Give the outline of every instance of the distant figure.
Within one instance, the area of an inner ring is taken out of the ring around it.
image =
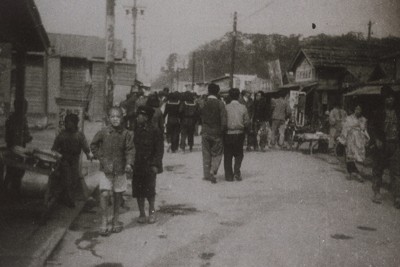
[[[253,121],[254,111],[254,102],[251,97],[252,93],[248,90],[243,90],[239,99],[239,103],[243,104],[246,108],[251,122]],[[251,148],[255,149],[257,141],[256,137],[256,133],[255,133],[253,128],[252,125],[251,126],[245,134],[245,138],[247,139],[247,151],[251,151]]]
[[[271,103],[272,113],[272,143],[276,148],[283,145],[285,137],[286,120],[290,119],[291,115],[291,109],[287,98],[282,92],[278,99],[272,99]]]
[[[249,116],[246,107],[238,102],[240,94],[239,89],[235,88],[229,89],[229,94],[231,101],[226,107],[227,117],[227,131],[224,137],[224,159],[225,181],[231,181],[235,180],[240,181],[242,180],[241,172],[240,170],[243,158],[243,147],[245,135],[244,134],[246,130],[251,124]],[[234,167],[232,171],[232,161],[233,157],[235,159],[234,163]]]
[[[340,135],[342,130],[343,124],[347,116],[347,114],[345,110],[341,107],[340,102],[338,99],[334,104],[334,108],[330,111],[329,118],[330,129],[329,132],[330,138],[329,143],[329,147],[330,149],[334,147],[335,145],[336,140],[339,136]]]
[[[139,96],[138,97],[138,93],[134,92],[133,92],[128,95],[126,100],[120,103],[120,107],[124,109],[125,113],[124,119],[125,127],[128,129],[132,130],[134,126],[135,116],[136,106],[136,102]]]
[[[111,125],[97,132],[92,141],[90,146],[95,158],[100,161],[100,170],[103,173],[99,175],[100,204],[101,212],[101,225],[99,231],[102,236],[107,236],[111,233],[117,233],[122,231],[123,227],[123,223],[119,221],[119,210],[121,205],[123,192],[127,190],[127,181],[126,174],[133,171],[132,167],[134,163],[135,155],[135,151],[132,132],[124,128],[122,124],[122,110],[117,107],[112,107],[109,112],[109,120]],[[108,218],[110,212],[113,216],[110,224]],[[113,208],[108,207],[112,197]]]
[[[345,145],[346,149],[346,164],[347,170],[349,174],[349,179],[353,179],[363,183],[364,181],[363,177],[360,174],[358,169],[355,163],[358,162],[362,163],[365,159],[366,149],[366,145],[370,138],[367,132],[367,122],[366,118],[362,116],[362,109],[360,105],[356,105],[352,114],[347,117],[343,125],[343,128],[340,136],[338,139],[341,144]]]
[[[14,146],[19,146],[26,147],[26,144],[32,141],[32,137],[29,131],[26,115],[28,107],[28,103],[25,98],[21,107],[15,99],[14,104],[14,113],[11,114],[6,121],[5,126],[5,141],[8,149],[13,149]],[[21,185],[22,179],[25,173],[25,169],[20,169],[15,167],[7,166],[4,181],[4,186],[5,190],[10,193],[10,197],[15,200],[20,200],[21,196]],[[18,122],[20,115],[22,118],[22,128],[21,131],[18,127]]]
[[[173,153],[177,152],[179,146],[180,124],[181,123],[180,118],[180,104],[181,104],[179,92],[175,91],[175,92],[169,94],[167,103],[165,108],[164,117],[167,121],[166,128],[167,126],[167,141],[170,142],[170,148],[169,150]]]
[[[394,201],[394,206],[400,210],[400,148],[399,144],[400,138],[400,112],[396,96],[396,94],[390,86],[384,86],[381,90],[381,95],[384,100],[384,107],[377,111],[372,122],[372,133],[375,143],[375,149],[373,153],[373,167],[372,171],[373,177],[373,187],[372,187],[374,194],[373,201],[379,204],[382,200],[380,193],[380,189],[382,186],[382,175],[387,167],[390,171],[390,175],[392,183],[392,190]]]
[[[258,91],[255,96],[254,107],[254,113],[252,125],[255,136],[254,145],[254,150],[258,150],[259,147],[263,153],[266,147],[270,147],[267,145],[269,137],[270,139],[269,132],[266,130],[269,129],[269,122],[267,123],[267,119],[269,116],[269,110],[267,106],[267,102],[263,91]],[[259,136],[259,141],[258,143],[257,136]]]
[[[181,138],[180,147],[182,151],[185,151],[186,143],[186,139],[187,139],[190,153],[192,151],[194,143],[194,136],[196,123],[198,122],[199,113],[199,109],[198,104],[194,100],[194,95],[190,92],[185,92],[183,95],[183,100],[180,107],[181,121]]]
[[[134,143],[136,150],[132,179],[132,196],[137,199],[138,206],[140,214],[138,220],[139,223],[156,223],[155,211],[156,179],[156,175],[162,172],[162,161],[164,146],[162,136],[158,128],[154,127],[151,121],[154,111],[150,106],[140,106],[137,111],[137,124],[134,130]],[[146,217],[145,208],[145,199],[147,199],[149,206],[149,218]]]
[[[218,85],[212,83],[208,85],[208,96],[204,102],[204,104],[200,111],[202,124],[202,146],[203,166],[204,180],[210,181],[215,184],[217,181],[215,177],[218,171],[222,159],[223,151],[223,146],[222,137],[227,125],[226,109],[222,101],[218,99],[218,94],[220,89]]]

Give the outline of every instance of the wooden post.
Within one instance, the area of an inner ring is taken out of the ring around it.
[[[106,7],[106,42],[105,65],[106,69],[105,76],[104,105],[104,114],[107,118],[107,113],[109,109],[113,106],[113,97],[114,83],[113,79],[114,73],[114,56],[115,48],[114,44],[115,40],[114,41],[115,23],[115,0],[107,0]]]
[[[137,15],[138,11],[137,4],[137,0],[134,0],[134,4],[132,9],[133,27],[133,41],[132,50],[133,48],[132,55],[132,59],[134,66],[135,64],[134,73],[134,79],[137,79],[137,59],[136,55],[137,45]]]
[[[46,117],[48,117],[49,109],[49,101],[48,82],[48,56],[46,52],[45,52],[43,56],[43,81],[44,99],[44,108],[45,108],[44,112]]]
[[[23,145],[23,139],[24,117],[26,112],[25,99],[25,76],[26,56],[27,52],[24,48],[16,47],[16,80],[15,103],[15,112],[17,116],[17,132],[15,133],[17,136],[16,145]]]
[[[193,51],[192,62],[192,91],[194,91],[195,81],[195,57],[196,53],[194,52]]]
[[[231,56],[231,64],[230,81],[230,87],[233,88],[234,69],[235,67],[235,48],[236,44],[237,28],[237,12],[235,12],[234,15],[233,31],[232,35],[233,33]]]

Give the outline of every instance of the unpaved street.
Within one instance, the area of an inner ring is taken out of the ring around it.
[[[399,248],[400,244],[400,212],[393,208],[387,193],[383,205],[371,203],[371,184],[345,180],[344,168],[335,159],[325,160],[298,152],[281,151],[257,152],[246,153],[242,169],[244,181],[231,183],[223,181],[223,168],[218,172],[218,183],[214,185],[202,180],[201,153],[198,146],[193,153],[164,154],[164,173],[158,177],[156,206],[158,211],[158,223],[151,225],[141,225],[136,222],[138,214],[136,201],[128,197],[129,210],[125,210],[122,219],[125,224],[124,231],[106,238],[98,236],[99,216],[97,207],[88,207],[75,222],[54,254],[47,262],[47,266],[252,266],[400,266]]]

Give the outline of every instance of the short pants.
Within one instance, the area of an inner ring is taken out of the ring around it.
[[[104,172],[99,175],[100,176],[99,181],[99,187],[100,191],[112,191],[116,193],[125,192],[127,189],[127,181],[126,174],[114,176],[115,177],[110,176],[106,176]]]

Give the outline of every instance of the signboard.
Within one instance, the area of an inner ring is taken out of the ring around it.
[[[79,122],[78,126],[80,131],[84,132],[84,109],[87,103],[87,101],[68,99],[56,98],[56,102],[59,108],[58,113],[58,125],[56,135],[64,129],[64,120],[66,115],[69,114],[76,114],[79,118]]]
[[[305,111],[306,93],[304,92],[294,91],[290,91],[289,102],[290,107],[292,111],[292,120],[295,122],[296,126],[300,127],[304,126],[305,120]]]
[[[296,72],[295,81],[297,82],[312,81],[313,79],[313,69],[306,59],[304,59],[302,63],[297,67]]]

